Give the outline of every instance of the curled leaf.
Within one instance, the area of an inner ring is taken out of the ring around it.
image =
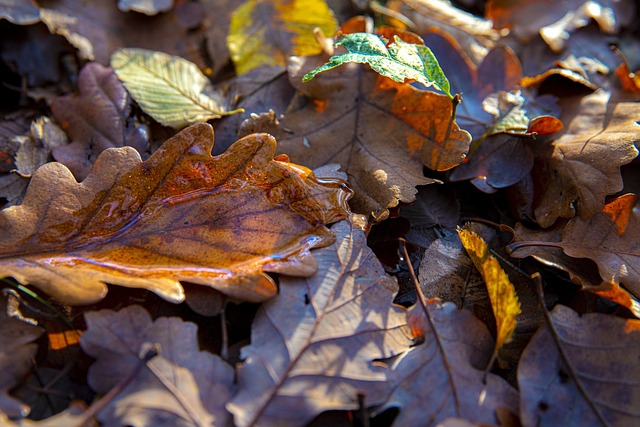
[[[273,160],[276,143],[270,135],[258,134],[242,139],[220,156],[212,157],[213,133],[211,126],[200,123],[185,130],[169,140],[142,164],[136,151],[128,147],[106,150],[98,159],[90,175],[81,183],[77,183],[67,168],[57,163],[49,163],[35,172],[23,204],[0,211],[0,275],[12,276],[24,284],[34,284],[64,302],[74,304],[95,302],[105,295],[107,283],[150,289],[170,301],[181,302],[185,296],[179,280],[210,286],[234,298],[255,301],[267,300],[276,293],[275,283],[264,271],[309,275],[315,271],[316,265],[309,253],[310,248],[329,245],[334,237],[324,225],[345,217],[348,192],[340,180],[317,180],[307,168]]]
[[[228,101],[220,93],[216,92],[208,79],[195,64],[176,56],[172,56],[161,52],[130,48],[117,50],[111,57],[111,65],[119,79],[123,82],[128,91],[144,111],[161,124],[175,128],[181,128],[191,124],[241,112],[242,110],[227,111],[226,105]]]

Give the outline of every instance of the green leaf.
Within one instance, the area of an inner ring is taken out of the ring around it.
[[[415,80],[427,86],[433,86],[446,94],[449,98],[453,98],[450,92],[450,85],[435,56],[427,46],[407,43],[395,36],[394,42],[387,48],[385,39],[373,34],[363,33],[353,33],[345,36],[336,43],[337,46],[342,46],[347,49],[349,53],[332,56],[329,62],[308,73],[303,77],[303,81],[307,82],[314,78],[317,74],[337,67],[345,63],[352,62],[367,64],[378,73],[401,83],[408,79]]]
[[[228,103],[220,93],[216,92],[207,77],[200,71],[196,65],[182,58],[155,51],[131,48],[118,50],[111,56],[111,64],[117,76],[144,112],[163,125],[175,128],[181,128],[196,123],[244,111],[242,109],[227,111],[224,105]]]

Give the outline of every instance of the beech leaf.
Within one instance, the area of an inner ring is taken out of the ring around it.
[[[198,426],[227,425],[231,416],[223,407],[233,392],[233,369],[217,356],[199,349],[196,324],[173,317],[163,317],[153,321],[145,309],[134,304],[119,311],[104,310],[85,313],[87,328],[80,341],[83,351],[97,360],[89,367],[88,380],[90,387],[100,394],[105,394],[120,383],[138,367],[141,353],[151,344],[159,346],[159,355],[149,360],[136,376],[98,416],[103,425],[155,426],[164,425]]]
[[[117,50],[111,57],[111,65],[119,79],[123,82],[128,91],[144,111],[161,124],[175,128],[181,128],[191,124],[241,112],[242,110],[227,111],[224,96],[216,91],[206,76],[200,71],[196,65],[182,58],[155,51],[130,48]]]
[[[529,343],[522,356],[518,368],[518,383],[520,391],[521,417],[523,427],[543,426],[577,426],[600,425],[623,426],[637,425],[640,420],[640,389],[637,385],[640,381],[640,321],[620,318],[605,314],[592,313],[581,316],[566,307],[558,305],[552,310],[551,317],[559,343],[548,327],[539,329]]]
[[[227,42],[228,47],[238,75],[240,75],[260,66],[285,66],[289,56],[307,56],[322,53],[322,47],[316,40],[313,29],[320,28],[324,34],[331,36],[336,31],[338,24],[332,11],[324,0],[248,0],[233,12]]]
[[[260,302],[276,294],[276,285],[264,271],[311,275],[317,267],[308,249],[331,244],[334,235],[323,225],[345,218],[348,192],[341,180],[317,180],[309,169],[273,159],[276,142],[269,134],[255,134],[240,140],[222,155],[212,158],[213,132],[210,125],[199,124],[186,129],[169,140],[142,164],[136,151],[128,147],[106,150],[98,159],[90,175],[78,184],[65,166],[50,162],[34,174],[23,204],[0,211],[0,275],[13,277],[21,283],[35,285],[68,304],[90,303],[104,297],[107,283],[150,289],[170,301],[181,302],[185,296],[179,280],[210,286],[234,298]]]
[[[389,358],[399,353],[411,343],[406,325],[405,310],[392,304],[397,288],[396,281],[387,275],[366,243],[363,218],[353,215],[351,223],[344,221],[332,226],[338,240],[331,246],[314,252],[319,264],[319,272],[309,279],[281,278],[281,290],[277,298],[263,305],[252,325],[251,345],[243,348],[241,354],[244,361],[238,368],[239,391],[227,406],[237,425],[292,426],[304,425],[320,412],[331,409],[358,409],[356,394],[364,390],[367,405],[382,404],[392,390],[386,381],[390,378],[390,371],[373,360]]]
[[[511,341],[516,328],[516,318],[520,313],[520,303],[513,285],[495,257],[490,254],[488,247],[482,238],[472,231],[468,231],[464,229],[458,229],[459,236],[467,252],[486,283],[492,308],[496,321],[497,332],[495,353],[505,344]]]
[[[343,36],[335,45],[345,47],[349,53],[332,56],[327,64],[317,68],[304,75],[303,81],[307,82],[315,77],[318,73],[333,69],[345,63],[352,62],[367,64],[378,73],[403,84],[406,80],[414,80],[423,84],[428,87],[433,86],[451,98],[450,85],[435,56],[428,47],[423,45],[407,43],[395,35],[394,42],[387,46],[386,40],[374,34],[364,33],[354,33]]]

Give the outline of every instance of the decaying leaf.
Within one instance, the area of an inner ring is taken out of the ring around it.
[[[314,28],[320,28],[325,35],[330,36],[337,30],[337,22],[331,10],[324,0],[278,0],[274,1],[256,0],[249,0],[233,12],[227,43],[237,74],[243,74],[254,68],[262,66],[285,66],[289,55],[302,56],[315,55],[322,52],[322,48],[315,39]]]
[[[334,238],[324,225],[346,217],[346,200],[349,194],[342,181],[317,180],[307,168],[273,160],[275,140],[267,134],[252,135],[239,141],[221,156],[210,157],[214,133],[208,124],[197,124],[185,130],[169,140],[142,164],[136,151],[128,147],[106,150],[98,159],[91,174],[78,184],[65,166],[51,162],[35,172],[23,204],[0,211],[0,275],[11,276],[23,284],[29,283],[70,304],[88,303],[104,298],[107,283],[150,289],[168,300],[178,302],[185,298],[179,280],[210,286],[234,298],[261,302],[277,293],[275,283],[264,271],[309,275],[315,271],[315,262],[309,254],[309,248],[328,245]]]
[[[495,411],[500,407],[515,411],[517,407],[517,393],[505,380],[495,374],[487,374],[486,379],[482,370],[491,356],[493,345],[491,337],[484,325],[467,310],[458,311],[451,303],[442,304],[433,300],[426,303],[427,314],[418,303],[409,312],[409,321],[417,344],[400,357],[393,366],[394,376],[393,386],[394,393],[382,409],[400,406],[400,413],[393,423],[399,426],[435,426],[449,417],[458,417],[477,422],[492,424],[497,422]]]
[[[226,111],[228,102],[223,95],[215,90],[206,76],[192,63],[184,59],[159,52],[133,48],[117,50],[111,57],[111,65],[119,79],[123,82],[128,91],[144,111],[161,124],[179,129],[188,125],[240,112],[242,110]]]
[[[335,55],[330,58],[329,62],[309,72],[303,76],[303,82],[307,82],[314,78],[318,73],[330,70],[346,63],[352,62],[366,64],[379,74],[398,82],[403,83],[407,80],[414,80],[428,87],[433,86],[451,98],[450,85],[435,56],[428,47],[420,44],[406,43],[396,35],[392,44],[387,45],[385,40],[374,34],[362,33],[352,33],[344,36],[337,41],[336,46],[341,46],[347,49],[348,53]]]
[[[118,311],[104,310],[85,313],[87,330],[82,336],[80,344],[84,352],[97,359],[89,369],[88,380],[90,385],[98,394],[105,394],[135,371],[148,344],[159,345],[159,355],[148,361],[133,380],[98,416],[103,425],[157,426],[162,425],[200,426],[227,425],[231,416],[223,407],[233,393],[233,369],[217,356],[199,349],[196,325],[174,317],[163,317],[154,321],[143,307],[135,305]]]
[[[173,7],[173,0],[118,0],[118,8],[124,12],[131,11],[139,12],[151,16],[155,15],[161,12],[165,12],[169,10]]]
[[[558,138],[542,153],[537,153],[537,158],[541,165],[534,167],[532,172],[542,195],[535,207],[535,219],[541,227],[549,227],[559,218],[572,218],[577,213],[583,219],[588,219],[603,209],[605,197],[622,189],[622,181],[619,167],[632,161],[639,154],[634,143],[640,140],[638,129],[638,104],[631,102],[618,102],[610,98],[610,94],[604,91],[599,91],[583,98],[576,116],[569,122],[565,133]]]
[[[292,58],[290,65],[291,83],[308,98],[305,105],[287,114],[280,121],[280,130],[277,135],[280,151],[289,154],[293,161],[301,161],[313,168],[324,164],[337,162],[348,175],[350,184],[355,193],[351,206],[357,212],[372,216],[379,220],[386,218],[388,208],[396,206],[400,202],[412,202],[416,192],[415,186],[434,182],[423,176],[422,165],[435,170],[448,170],[462,161],[470,143],[470,136],[452,121],[452,104],[448,97],[431,92],[417,90],[408,84],[397,83],[357,64],[349,64],[318,76],[309,83],[300,83],[302,75],[326,61],[320,57]]]
[[[40,20],[38,5],[32,0],[2,0],[0,3],[0,20],[3,18],[14,24],[23,25],[28,25],[36,23]]]
[[[237,425],[292,426],[304,425],[320,412],[331,409],[357,409],[357,392],[365,392],[367,406],[383,403],[391,391],[387,382],[391,372],[385,367],[372,361],[394,356],[410,345],[404,309],[391,303],[397,290],[396,281],[385,274],[382,267],[366,244],[366,238],[362,229],[365,223],[362,217],[353,216],[351,222],[343,221],[333,226],[338,240],[330,247],[314,252],[319,262],[319,273],[308,279],[281,278],[281,291],[277,298],[264,305],[254,321],[250,346],[244,347],[242,353],[243,362],[238,369],[239,391],[227,406]]]
[[[18,319],[6,315],[7,302],[5,296],[0,296],[0,413],[4,413],[12,417],[25,417],[29,412],[29,407],[9,395],[9,390],[15,387],[19,382],[30,370],[32,366],[32,357],[36,354],[37,345],[33,342],[43,333],[42,329]]]
[[[116,147],[131,146],[143,154],[147,148],[147,136],[144,128],[138,128],[129,122],[130,107],[130,99],[125,89],[112,70],[97,63],[88,63],[81,70],[78,77],[79,94],[57,97],[52,104],[52,110],[56,119],[67,132],[72,140],[71,144],[58,147],[53,151],[54,158],[69,168],[78,179],[85,179],[98,155],[107,148]]]
[[[520,313],[520,303],[513,285],[495,257],[490,254],[488,247],[482,238],[473,232],[462,229],[458,229],[459,236],[467,252],[486,283],[492,308],[496,321],[497,331],[495,353],[512,339],[516,324],[516,318]]]
[[[551,314],[554,329],[557,334],[558,343],[548,328],[541,328],[530,342],[522,356],[518,369],[518,383],[520,391],[521,418],[523,426],[581,426],[594,425],[629,426],[637,424],[640,420],[638,409],[640,405],[640,365],[638,361],[640,354],[640,321],[593,313],[580,316],[565,306],[556,306]]]

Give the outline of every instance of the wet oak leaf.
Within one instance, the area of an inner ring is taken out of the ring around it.
[[[78,78],[79,93],[55,98],[52,105],[52,110],[57,121],[66,131],[73,143],[55,148],[53,152],[54,158],[69,168],[77,179],[85,179],[98,155],[107,148],[127,146],[131,146],[143,154],[147,148],[147,136],[144,128],[137,128],[129,122],[131,104],[129,95],[112,70],[97,63],[88,63],[80,71]]]
[[[516,326],[516,318],[520,313],[521,309],[517,294],[513,285],[495,257],[490,254],[488,246],[484,240],[474,232],[459,228],[458,233],[463,245],[476,267],[480,272],[486,284],[492,308],[496,321],[496,352],[512,339]]]
[[[37,286],[58,299],[70,304],[91,303],[104,297],[107,283],[150,289],[170,301],[181,302],[185,296],[179,280],[206,285],[239,300],[261,301],[276,295],[276,285],[264,271],[308,275],[314,273],[316,265],[308,249],[332,243],[333,235],[324,225],[346,217],[346,200],[349,195],[342,180],[318,180],[304,167],[273,160],[276,141],[267,134],[252,135],[239,141],[222,155],[212,158],[213,130],[208,124],[199,124],[186,129],[166,142],[143,164],[136,151],[129,147],[106,150],[98,159],[91,174],[81,183],[77,183],[67,168],[58,163],[49,163],[35,172],[23,204],[0,211],[0,275],[12,276],[21,283]]]
[[[315,38],[314,29],[319,27],[325,35],[332,36],[337,29],[338,24],[333,13],[324,0],[277,0],[273,1],[257,0],[248,0],[232,14],[227,43],[237,74],[243,74],[254,68],[262,66],[285,66],[290,55],[307,56],[322,53],[322,48]]]
[[[357,393],[365,392],[367,406],[383,403],[391,391],[388,381],[391,373],[383,364],[373,361],[393,357],[412,344],[406,324],[406,310],[391,303],[398,289],[396,280],[386,275],[380,263],[368,247],[363,229],[366,223],[363,217],[354,215],[351,220],[338,223],[331,228],[338,238],[333,245],[314,252],[319,264],[318,274],[307,279],[281,278],[281,288],[278,297],[263,305],[252,325],[251,344],[242,349],[241,356],[244,361],[238,368],[238,392],[227,406],[238,426],[260,425],[267,426],[303,426],[324,410],[358,409]]]
[[[290,79],[293,85],[306,96],[306,103],[280,119],[280,129],[277,135],[280,152],[287,153],[294,162],[304,161],[306,165],[313,168],[329,163],[339,163],[349,177],[350,186],[355,192],[351,205],[354,211],[382,220],[388,216],[388,208],[396,206],[400,202],[414,201],[417,186],[435,182],[424,177],[422,170],[423,165],[435,170],[447,170],[459,164],[464,158],[470,142],[470,135],[451,121],[452,104],[448,97],[427,91],[420,91],[407,84],[398,83],[381,76],[361,65],[349,64],[318,76],[307,84],[300,81],[302,75],[326,61],[320,57],[291,58],[290,65]]]
[[[172,56],[161,52],[129,48],[116,51],[111,58],[111,64],[117,76],[124,84],[127,90],[144,111],[161,124],[178,129],[199,122],[217,118],[243,111],[239,110],[229,111],[227,107],[228,101],[222,93],[215,89],[209,80],[198,68],[195,64],[177,56]]]
[[[136,376],[98,416],[103,425],[158,426],[162,425],[199,426],[228,425],[231,416],[223,407],[233,393],[233,369],[219,357],[199,348],[196,324],[173,317],[161,317],[154,321],[145,309],[135,304],[118,311],[104,310],[85,313],[87,328],[79,343],[85,353],[96,359],[89,369],[88,382],[93,390],[103,395],[125,380],[139,365],[141,356],[150,345],[159,347],[159,354],[148,361]]]
[[[453,304],[431,300],[426,303],[427,315],[418,303],[410,309],[409,318],[416,344],[397,359],[392,367],[394,377],[391,382],[394,393],[380,410],[396,407],[400,407],[400,412],[393,425],[414,427],[437,426],[448,417],[458,417],[484,424],[496,424],[497,420],[495,413],[497,408],[506,408],[517,412],[517,393],[503,378],[491,373],[484,377],[483,369],[491,355],[493,347],[493,340],[483,323],[467,310],[457,310]]]
[[[609,315],[590,313],[580,316],[569,308],[557,305],[550,315],[559,339],[557,343],[548,327],[540,329],[529,343],[523,354],[518,367],[518,384],[520,391],[520,413],[523,426],[577,426],[598,425],[625,426],[636,425],[640,420],[640,386],[640,365],[638,361],[640,354],[640,320],[624,319]],[[562,357],[559,344],[567,359]]]
[[[536,154],[537,161],[541,163],[540,167],[534,167],[532,173],[542,196],[536,203],[534,211],[536,220],[541,227],[549,227],[559,218],[571,218],[577,214],[585,220],[602,210],[606,196],[622,190],[623,185],[619,167],[632,161],[638,154],[635,144],[640,138],[638,131],[638,104],[631,102],[618,102],[610,99],[610,94],[604,91],[599,91],[583,98],[574,118],[568,122],[565,132],[551,143],[551,146]]]

